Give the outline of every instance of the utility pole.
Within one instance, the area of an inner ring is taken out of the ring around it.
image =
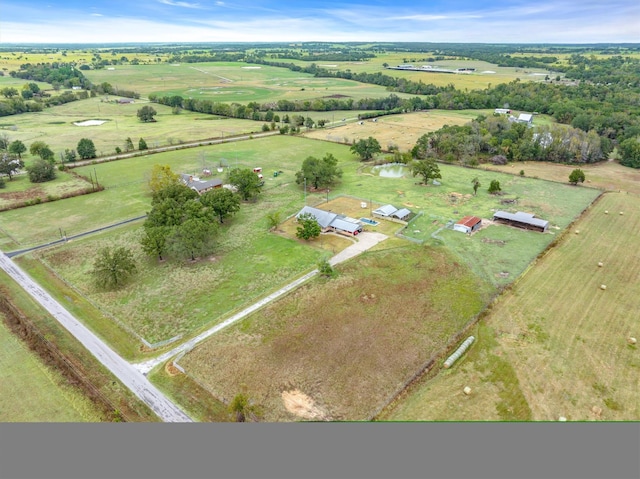
[[[304,179],[304,203],[306,207],[306,176]]]

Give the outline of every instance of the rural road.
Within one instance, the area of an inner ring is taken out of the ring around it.
[[[301,285],[318,273],[317,268],[274,292],[197,336],[175,348],[155,358],[141,363],[131,364],[123,359],[92,332],[75,318],[57,301],[35,282],[5,254],[0,251],[0,267],[40,304],[64,327],[72,334],[106,367],[127,387],[144,402],[165,422],[192,422],[192,420],[151,383],[146,376],[154,367],[181,353],[189,350],[202,341],[224,328],[236,322]],[[332,266],[349,259],[367,250],[388,237],[380,233],[364,232],[358,236],[358,241],[333,257],[329,261]]]
[[[38,285],[20,268],[9,258],[5,254],[0,252],[0,267],[40,304],[64,327],[72,334],[106,367],[128,388],[145,403],[165,422],[193,422],[190,418],[154,386],[150,382],[143,374],[123,359],[92,332],[69,313],[65,308]]]

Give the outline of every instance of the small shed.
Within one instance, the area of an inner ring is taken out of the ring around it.
[[[373,215],[381,217],[389,217],[393,215],[396,211],[399,211],[393,205],[389,204],[383,206],[378,208],[372,212]]]
[[[466,216],[453,225],[454,230],[469,234],[476,231],[482,226],[482,222],[481,218],[474,216]]]
[[[403,208],[395,211],[391,216],[398,219],[405,221],[409,216],[411,213],[411,211],[405,208]]]

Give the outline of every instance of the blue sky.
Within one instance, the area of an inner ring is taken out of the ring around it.
[[[126,42],[204,42],[379,41],[549,43],[640,42],[640,0],[496,0],[491,2],[428,0],[347,0],[341,1],[291,0],[66,0],[62,1],[0,0],[0,43],[103,43]]]

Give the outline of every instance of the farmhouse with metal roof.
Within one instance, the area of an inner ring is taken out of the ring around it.
[[[222,187],[223,181],[217,178],[204,181],[199,178],[192,175],[186,174],[181,174],[181,180],[183,184],[192,189],[201,195],[206,192],[212,189]]]
[[[309,214],[313,216],[320,226],[323,232],[329,232],[346,233],[355,236],[363,231],[361,223],[348,217],[309,206],[304,206],[296,215],[296,219],[305,214]]]

